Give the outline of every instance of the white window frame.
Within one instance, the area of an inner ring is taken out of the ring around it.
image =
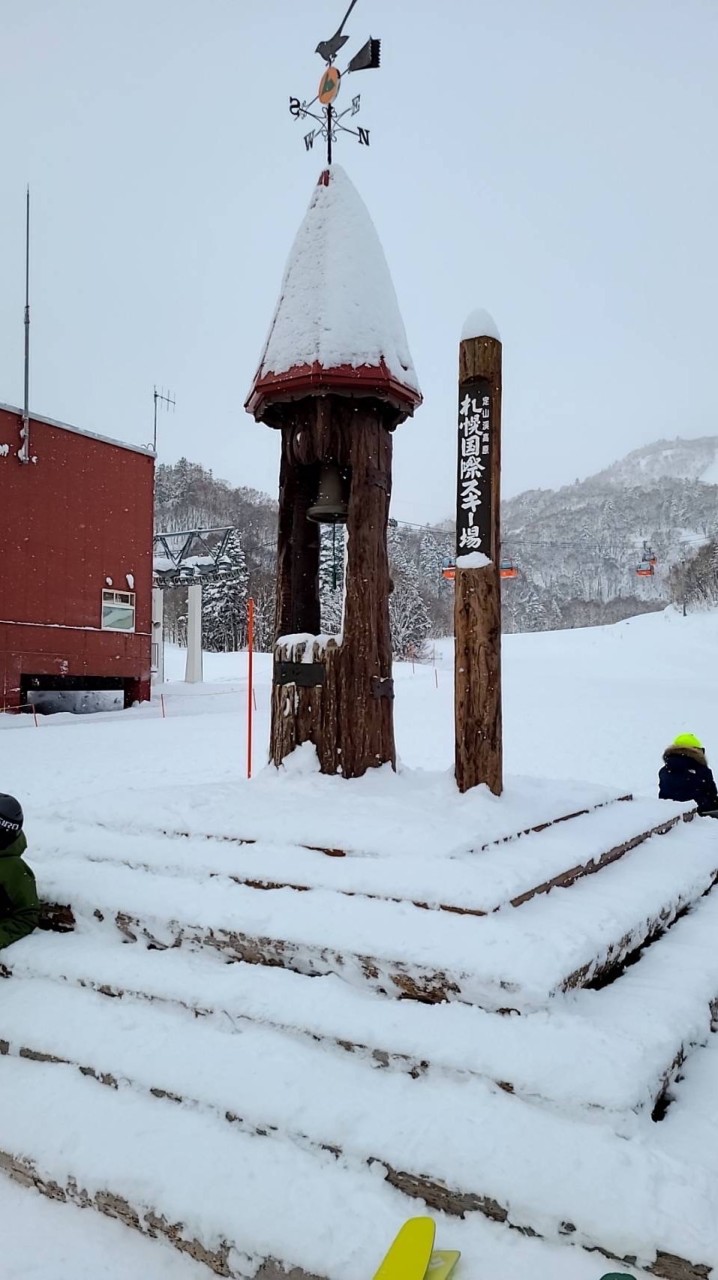
[[[113,589],[103,589],[101,603],[101,630],[116,632],[120,634],[131,634],[135,632],[136,626],[136,593],[117,591]],[[108,626],[105,621],[105,609],[109,607],[124,606],[131,611],[131,619],[132,625],[128,627]]]

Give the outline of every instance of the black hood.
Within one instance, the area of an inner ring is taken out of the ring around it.
[[[25,833],[21,832],[14,837],[11,843],[4,846],[0,845],[0,858],[21,857],[25,852],[27,848]]]

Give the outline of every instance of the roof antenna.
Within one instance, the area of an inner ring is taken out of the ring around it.
[[[30,323],[29,288],[29,255],[30,233],[30,193],[28,184],[26,192],[26,234],[25,257],[25,293],[24,326],[25,333],[24,346],[24,396],[21,433],[21,447],[17,455],[21,463],[26,464],[30,462],[29,378],[29,345]]]
[[[165,405],[167,412],[172,408],[173,412],[176,404],[174,393],[168,391],[165,393],[155,385],[153,393],[154,408],[153,423],[153,441],[152,448],[155,454],[157,453],[157,425],[158,403]]]

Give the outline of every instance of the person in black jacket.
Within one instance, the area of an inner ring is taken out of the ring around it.
[[[695,801],[699,814],[715,813],[718,817],[718,792],[712,772],[707,763],[704,747],[695,735],[686,733],[679,735],[665,751],[663,757],[664,763],[659,773],[659,798],[677,801]]]

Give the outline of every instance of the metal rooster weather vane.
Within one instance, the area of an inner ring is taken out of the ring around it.
[[[304,135],[305,149],[311,150],[317,135],[325,140],[327,147],[327,163],[332,164],[332,144],[336,141],[339,131],[355,136],[361,145],[370,146],[369,130],[360,127],[352,128],[340,122],[347,116],[355,117],[361,109],[360,93],[351,98],[351,104],[343,111],[337,112],[334,104],[340,90],[342,77],[350,73],[366,69],[377,69],[380,64],[380,39],[370,38],[349,62],[343,73],[334,64],[334,60],[350,37],[343,33],[344,27],[357,1],[352,0],[338,30],[329,40],[321,41],[315,50],[326,63],[315,98],[307,102],[290,96],[289,109],[295,120],[309,117],[317,122],[319,128],[314,128]]]

